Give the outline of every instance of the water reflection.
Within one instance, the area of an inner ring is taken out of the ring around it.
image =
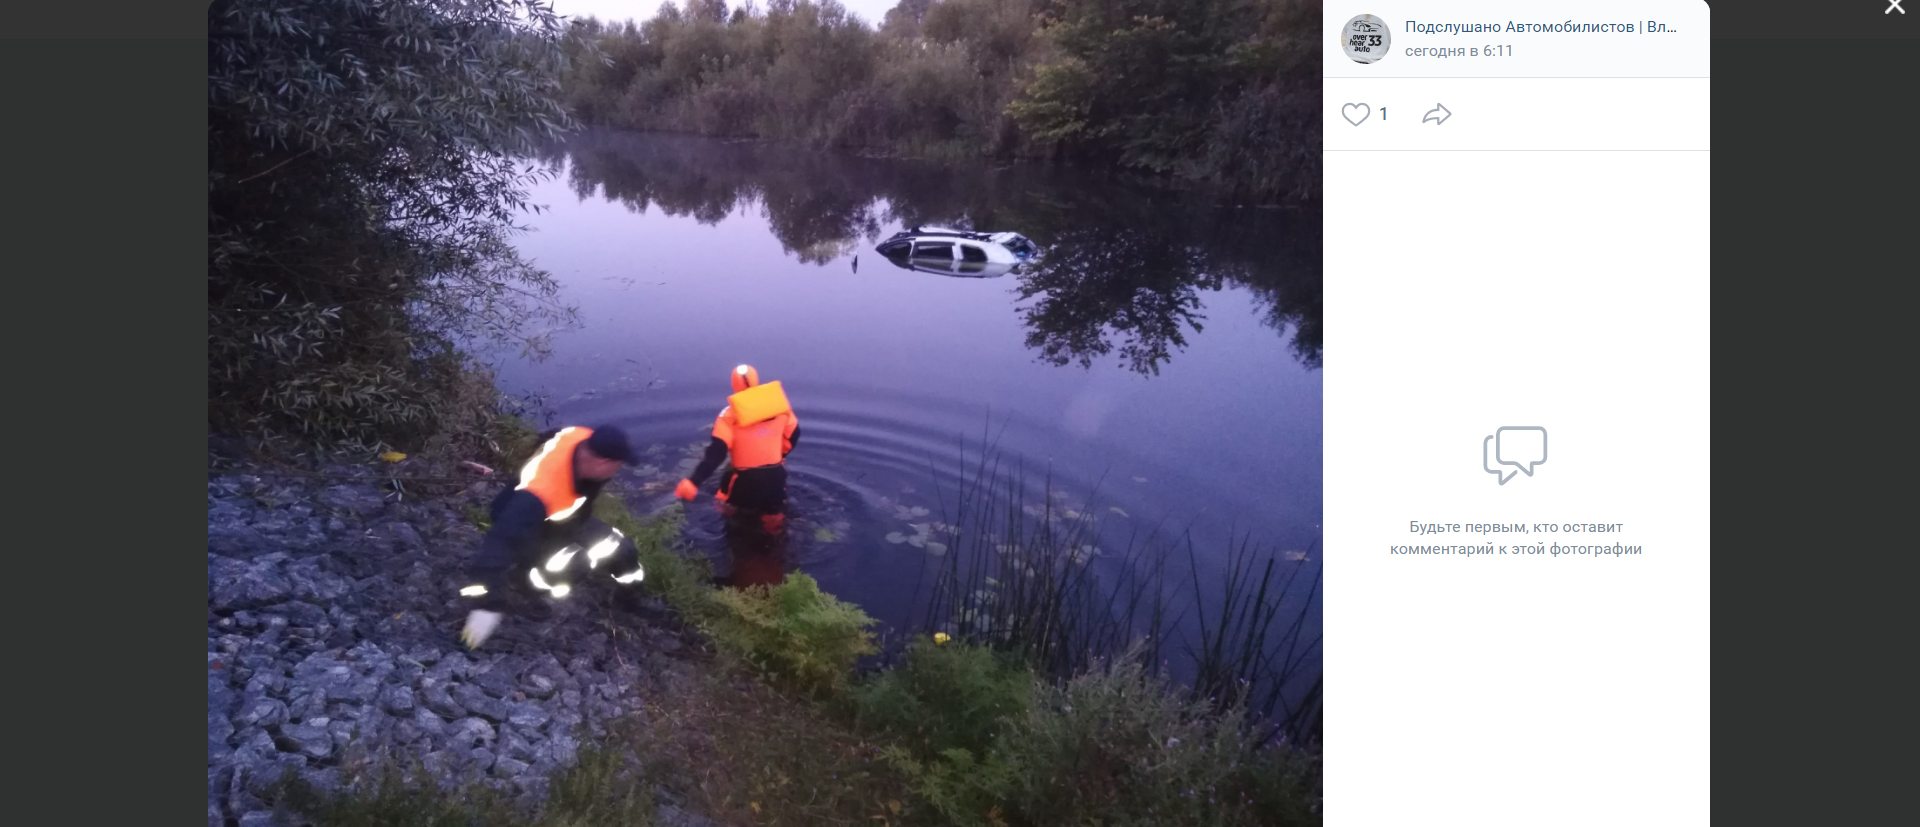
[[[1040,258],[1012,269],[1028,346],[1049,364],[1090,366],[1106,359],[1150,376],[1187,345],[1187,335],[1205,329],[1204,294],[1234,285],[1258,296],[1266,324],[1282,338],[1299,361],[1312,369],[1321,365],[1320,225],[1317,212],[1222,207],[1206,192],[1180,192],[1081,171],[976,164],[942,165],[858,158],[786,145],[591,131],[550,150],[543,160],[554,166],[569,160],[569,184],[582,199],[601,195],[641,213],[653,208],[715,225],[737,210],[758,205],[785,251],[803,261],[819,265],[869,251],[887,226],[949,226],[972,230],[1021,232],[1042,247]]]

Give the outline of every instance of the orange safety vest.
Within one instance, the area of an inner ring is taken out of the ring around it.
[[[714,426],[713,436],[723,441],[728,447],[734,469],[739,470],[780,464],[792,446],[790,439],[797,426],[797,418],[790,410],[750,425],[738,425],[732,405],[720,411]]]
[[[521,469],[518,490],[528,490],[541,500],[545,507],[548,521],[562,521],[572,517],[587,500],[575,490],[573,460],[576,448],[592,434],[592,430],[585,427],[568,427],[562,429],[549,439]]]

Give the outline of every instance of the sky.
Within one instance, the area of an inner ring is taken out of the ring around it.
[[[629,19],[640,22],[652,17],[663,0],[551,0],[555,13],[566,16],[591,16],[610,21]],[[842,5],[871,25],[876,25],[897,0],[840,0]],[[728,0],[729,9],[738,7],[744,0]],[[759,4],[763,9],[766,3],[762,0]]]

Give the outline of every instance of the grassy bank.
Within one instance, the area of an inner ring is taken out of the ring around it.
[[[1026,587],[1076,612],[1038,610],[1041,600],[1025,602],[1031,637],[979,634],[919,636],[880,670],[856,677],[855,662],[874,652],[869,616],[819,590],[812,578],[796,572],[778,587],[716,590],[706,559],[681,553],[681,508],[640,520],[613,496],[600,498],[597,514],[636,540],[648,573],[643,587],[705,633],[718,656],[688,684],[659,695],[622,730],[584,751],[578,764],[554,778],[546,804],[531,813],[478,786],[449,789],[407,781],[425,776],[396,766],[345,793],[325,794],[290,783],[280,794],[283,805],[321,825],[649,825],[680,807],[728,824],[997,825],[1111,824],[1282,825],[1319,823],[1318,754],[1265,737],[1243,696],[1210,702],[1148,670],[1147,650],[1084,618],[1116,616],[1111,603],[1074,602],[1072,587],[1051,580]],[[1042,639],[1093,652],[1063,667],[1031,643]],[[1267,605],[1256,589],[1240,588],[1228,616],[1256,614],[1247,605]],[[1032,560],[1078,535],[1063,533],[1024,545]],[[1088,648],[1090,629],[1119,644],[1119,649]]]

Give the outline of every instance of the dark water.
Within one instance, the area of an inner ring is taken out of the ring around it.
[[[504,388],[544,395],[564,422],[620,424],[652,453],[634,481],[652,484],[650,507],[669,503],[669,489],[691,466],[729,392],[727,372],[741,362],[786,385],[804,435],[789,462],[794,518],[789,561],[885,621],[907,621],[930,551],[886,536],[941,517],[964,443],[971,458],[989,435],[1008,462],[1022,458],[1029,478],[1051,475],[1061,507],[1099,516],[1103,551],[1156,524],[1189,530],[1203,560],[1217,563],[1232,536],[1250,536],[1268,553],[1316,567],[1321,529],[1320,219],[1316,212],[1222,207],[1203,195],[1044,169],[882,161],[750,143],[589,132],[547,158],[559,174],[533,194],[548,210],[532,218],[520,250],[561,280],[584,325],[557,335],[546,362],[506,361],[499,366]],[[1042,246],[1040,261],[995,279],[945,277],[896,268],[872,249],[877,240],[915,223],[1018,231]],[[705,496],[691,512],[690,538],[728,568],[720,521]],[[1118,565],[1110,552],[1092,565]]]

